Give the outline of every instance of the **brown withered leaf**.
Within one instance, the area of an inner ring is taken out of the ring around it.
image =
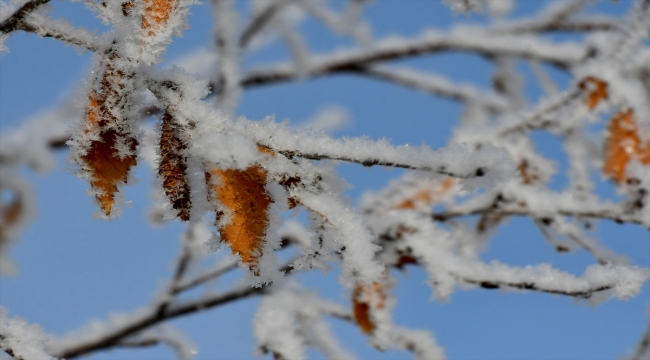
[[[422,204],[427,205],[431,204],[439,199],[443,195],[453,187],[455,181],[450,177],[446,177],[441,183],[439,188],[434,189],[428,188],[419,191],[409,198],[401,202],[397,207],[399,209],[415,209],[417,206]]]
[[[163,188],[167,197],[176,211],[177,209],[177,216],[184,221],[188,221],[190,217],[191,202],[189,186],[187,180],[187,172],[186,157],[183,152],[187,148],[184,142],[180,138],[180,129],[171,114],[165,113],[162,118],[162,131],[159,144],[161,156],[158,172],[162,176],[163,184]]]
[[[90,173],[92,187],[98,191],[96,197],[105,215],[110,216],[115,202],[115,194],[118,190],[118,184],[127,182],[129,169],[137,164],[136,155],[121,157],[116,154],[115,145],[119,137],[123,139],[134,154],[137,146],[137,140],[118,131],[113,128],[106,129],[108,123],[114,121],[105,104],[105,96],[99,96],[93,91],[90,96],[86,117],[87,131],[95,131],[99,133],[100,139],[91,143],[87,153],[81,157],[85,170]],[[110,81],[104,78],[103,83]]]
[[[503,214],[495,213],[487,213],[482,215],[480,219],[477,224],[477,232],[482,234],[500,224],[504,219]]]
[[[147,35],[151,36],[155,35],[155,31],[161,27],[165,26],[176,5],[177,0],[144,0],[144,14],[142,20],[142,29],[150,29]]]
[[[532,184],[537,182],[540,178],[538,174],[536,173],[535,169],[531,167],[526,159],[523,159],[520,163],[517,169],[518,169],[522,177],[523,183],[526,184]]]
[[[0,249],[2,249],[3,245],[7,243],[9,239],[7,234],[16,224],[23,214],[24,210],[24,206],[22,198],[17,194],[15,194],[15,197],[6,203],[0,203]]]
[[[588,91],[587,96],[585,100],[585,105],[589,110],[593,110],[602,100],[608,99],[608,84],[604,81],[593,76],[589,76],[582,80],[578,85],[580,89]]]
[[[612,118],[608,127],[608,136],[605,144],[604,165],[604,172],[611,177],[618,183],[620,183],[626,180],[625,172],[628,163],[632,160],[636,160],[645,165],[650,164],[650,141],[642,141],[639,135],[639,130],[635,120],[633,111],[629,109],[617,112]]]
[[[258,259],[264,245],[266,229],[268,225],[268,210],[272,201],[265,188],[267,180],[267,172],[259,165],[254,165],[245,170],[227,170],[215,169],[206,173],[207,181],[211,189],[210,193],[211,201],[215,201],[221,206],[229,210],[231,220],[224,223],[222,214],[217,211],[217,223],[222,241],[226,241],[230,245],[233,252],[239,254],[244,262],[250,265],[252,270],[256,271]]]
[[[359,282],[355,287],[352,300],[353,304],[353,312],[355,320],[363,333],[368,334],[372,333],[376,327],[371,312],[377,309],[383,309],[385,306],[385,296],[383,286],[378,282],[373,282],[372,286]]]

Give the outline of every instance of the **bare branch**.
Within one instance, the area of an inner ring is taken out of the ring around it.
[[[263,10],[259,13],[254,16],[249,22],[243,31],[238,42],[240,47],[244,48],[248,46],[251,41],[268,23],[282,8],[286,2],[278,1],[273,2]]]
[[[631,360],[640,360],[647,359],[647,356],[650,355],[650,323],[648,327],[642,336],[636,348],[635,354],[632,356]]]
[[[195,278],[187,280],[183,282],[179,282],[174,289],[175,293],[180,293],[204,284],[221,276],[233,270],[237,269],[239,263],[235,260],[228,260],[213,269],[195,277]]]

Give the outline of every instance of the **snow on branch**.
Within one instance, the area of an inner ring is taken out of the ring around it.
[[[118,346],[125,347],[132,347],[137,348],[155,346],[161,344],[170,346],[176,353],[179,360],[192,360],[198,352],[195,345],[182,333],[176,329],[168,325],[163,325],[147,331],[139,335],[128,338],[119,342]]]
[[[45,4],[46,4],[51,0],[31,0],[26,2],[14,12],[0,23],[0,34],[6,34],[16,30],[20,30],[26,18],[40,7]]]
[[[650,270],[633,266],[614,266],[592,265],[587,268],[581,277],[577,277],[555,270],[549,265],[530,266],[523,268],[515,268],[496,262],[469,266],[454,266],[450,273],[460,281],[487,289],[515,289],[537,291],[585,299],[589,299],[593,297],[599,301],[612,297],[619,299],[626,299],[638,295],[642,286],[650,277]],[[604,297],[597,296],[601,292],[607,293]]]
[[[314,294],[303,291],[288,289],[282,289],[267,295],[261,302],[258,310],[253,321],[253,332],[260,349],[264,353],[271,352],[274,357],[288,360],[301,359],[306,359],[306,351],[308,346],[318,349],[331,359],[354,359],[354,356],[341,346],[336,338],[332,335],[328,325],[323,321],[322,316],[333,312],[337,314],[345,313],[342,307],[322,300]]]
[[[427,171],[449,176],[470,179],[483,179],[488,183],[498,182],[513,176],[514,166],[506,152],[496,147],[486,146],[477,152],[462,146],[456,146],[435,151],[426,146],[417,147],[408,145],[396,146],[390,144],[386,138],[376,141],[365,138],[352,138],[334,139],[324,134],[315,134],[304,131],[297,131],[290,128],[284,123],[278,123],[269,118],[260,122],[239,119],[233,124],[233,128],[252,138],[260,145],[291,158],[298,157],[314,160],[337,160],[358,163],[365,166],[385,166]]]
[[[9,355],[18,360],[57,360],[46,351],[45,346],[50,340],[48,336],[44,335],[40,326],[34,324],[30,324],[26,321],[18,317],[10,318],[7,311],[4,307],[0,306],[0,349],[5,351]]]
[[[561,68],[567,68],[583,60],[586,55],[586,48],[576,43],[551,43],[540,39],[534,36],[497,36],[487,33],[464,28],[458,28],[445,36],[435,32],[428,32],[415,39],[390,38],[378,41],[370,49],[339,51],[333,54],[325,56],[313,56],[311,68],[307,72],[307,77],[318,77],[334,73],[351,72],[358,72],[364,67],[379,62],[435,53],[451,51],[475,53],[489,57],[502,56],[533,60],[552,64]],[[298,75],[290,64],[283,64],[265,68],[260,68],[243,75],[242,86],[262,85],[284,81],[293,80]],[[214,91],[219,92],[218,85]]]
[[[506,109],[507,105],[506,101],[497,95],[484,92],[470,85],[464,84],[455,84],[449,80],[437,75],[425,73],[409,69],[398,69],[374,66],[375,67],[363,67],[359,72],[375,78],[393,82],[397,84],[442,97],[447,98],[465,103],[484,107],[493,112],[500,113]]]

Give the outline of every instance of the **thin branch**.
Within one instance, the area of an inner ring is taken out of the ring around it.
[[[569,21],[540,21],[536,20],[516,22],[500,26],[490,31],[496,34],[514,34],[529,33],[552,32],[583,32],[606,31],[617,31],[621,29],[621,25],[617,20],[608,18],[586,18],[584,19],[576,19]]]
[[[650,323],[648,327],[639,342],[636,348],[635,354],[632,356],[631,360],[640,360],[647,359],[647,356],[650,355]]]
[[[250,21],[245,28],[242,33],[239,39],[238,43],[241,48],[246,48],[254,37],[258,34],[281,9],[285,4],[284,2],[274,2],[259,13],[254,17]]]
[[[240,286],[235,289],[225,293],[212,295],[202,298],[189,301],[176,305],[172,305],[162,314],[158,312],[156,308],[128,323],[124,324],[109,331],[101,336],[90,339],[85,339],[79,343],[66,346],[56,351],[55,356],[61,358],[69,359],[112,347],[118,344],[124,339],[141,331],[159,323],[182,316],[201,312],[211,308],[249,297],[262,295],[270,290],[270,285],[260,287]],[[290,265],[285,265],[279,270],[285,272],[285,274],[290,274],[292,269]]]
[[[95,52],[100,50],[100,46],[67,32],[60,30],[62,29],[49,28],[45,25],[36,26],[27,21],[22,21],[18,30],[35,33],[43,37],[47,37],[62,41],[68,44],[77,46],[90,51]]]
[[[333,154],[311,153],[294,150],[290,150],[274,149],[268,146],[261,144],[258,145],[261,147],[270,149],[287,157],[287,158],[300,157],[312,160],[334,160],[360,164],[366,167],[378,166],[382,166],[417,170],[434,172],[439,174],[457,178],[462,178],[466,179],[470,178],[483,177],[489,170],[483,167],[479,167],[467,173],[456,173],[448,171],[444,165],[436,167],[414,165],[410,164],[377,159],[356,159],[344,156]]]
[[[559,98],[536,111],[532,114],[525,117],[513,123],[508,123],[502,126],[500,130],[497,133],[499,137],[507,136],[512,133],[544,128],[546,128],[556,124],[557,120],[550,120],[546,118],[547,115],[563,108],[578,99],[583,95],[584,91],[578,87],[577,87],[569,91]]]
[[[497,113],[503,112],[507,106],[505,100],[494,94],[487,93],[480,90],[471,85],[459,85],[441,77],[419,72],[411,69],[405,70],[391,69],[384,67],[366,67],[359,70],[359,73],[383,80],[393,82],[397,84],[437,96],[465,103],[479,103],[492,112]]]
[[[221,264],[215,268],[200,275],[194,278],[183,282],[179,282],[175,287],[174,290],[176,294],[180,293],[204,284],[223,275],[227,273],[238,268],[238,262],[235,260],[229,260]]]
[[[474,53],[490,57],[501,56],[535,60],[552,64],[563,69],[567,68],[583,60],[587,53],[585,47],[565,48],[561,45],[543,42],[535,38],[527,39],[538,41],[540,46],[533,46],[526,43],[523,38],[513,36],[499,37],[476,31],[475,36],[457,36],[425,35],[418,39],[398,41],[390,40],[381,41],[373,48],[365,50],[354,50],[317,57],[315,63],[307,73],[308,77],[315,78],[337,73],[358,72],[366,66],[379,62],[450,51],[454,51]],[[257,86],[293,80],[299,75],[289,63],[265,68],[254,70],[243,76],[241,83],[242,87]],[[222,90],[218,84],[213,84],[214,91],[218,93]]]
[[[41,6],[49,2],[51,0],[32,0],[26,3],[5,20],[0,23],[0,33],[4,34],[9,33],[16,30],[21,30],[21,26],[22,26],[26,17],[36,10]]]
[[[466,283],[477,285],[485,289],[499,289],[510,288],[535,291],[559,295],[563,295],[583,299],[588,299],[596,293],[614,288],[614,285],[606,285],[590,288],[586,290],[574,291],[569,291],[543,287],[533,282],[509,282],[505,281],[483,280],[477,278],[459,277],[453,274],[452,274],[462,281]]]
[[[467,209],[459,211],[450,210],[433,213],[431,216],[433,220],[443,222],[454,218],[467,216],[489,214],[505,216],[524,216],[534,218],[545,219],[544,213],[548,213],[548,211],[537,213],[534,209],[518,208],[499,208],[495,209],[491,207],[476,207],[478,208]],[[620,224],[625,223],[631,223],[640,225],[650,230],[650,228],[643,219],[635,216],[610,209],[605,208],[601,209],[586,210],[558,208],[553,211],[554,214],[579,218],[592,218],[610,220]]]
[[[10,347],[5,344],[2,343],[3,341],[6,337],[2,334],[0,334],[0,349],[4,350],[6,353],[12,357],[17,360],[27,360],[15,354],[15,351]]]

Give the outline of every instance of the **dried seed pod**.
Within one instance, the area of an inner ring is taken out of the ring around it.
[[[171,114],[165,113],[162,118],[162,131],[159,144],[161,157],[158,172],[163,181],[163,188],[167,197],[171,203],[173,208],[177,211],[177,216],[184,221],[188,221],[190,217],[191,202],[190,191],[187,179],[187,172],[186,157],[184,153],[186,145],[181,139],[181,134],[180,127],[175,121]]]

